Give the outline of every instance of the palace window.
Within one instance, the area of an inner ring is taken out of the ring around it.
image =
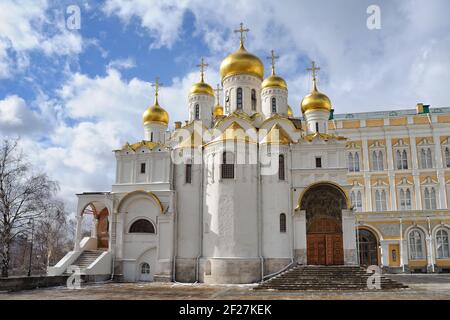
[[[185,167],[185,183],[190,184],[192,181],[192,164],[186,164]]]
[[[349,172],[358,172],[360,171],[359,160],[359,156],[358,152],[349,152],[348,157],[348,166]]]
[[[436,194],[435,189],[434,187],[425,187],[424,191],[424,195],[425,209],[427,209],[432,210],[437,208]]]
[[[252,89],[251,94],[251,99],[252,111],[256,111],[257,101],[256,94],[256,90],[254,89]]]
[[[352,205],[355,209],[355,210],[359,212],[362,211],[362,196],[361,191],[352,191],[351,194],[351,201]]]
[[[285,233],[287,229],[286,224],[286,215],[283,213],[281,213],[279,217],[280,221],[279,220],[280,224],[280,233]]]
[[[242,88],[238,88],[237,91],[236,101],[237,109],[242,109],[243,107],[243,95]]]
[[[276,99],[275,97],[272,97],[271,102],[271,107],[272,113],[276,113],[277,112]]]
[[[141,163],[140,166],[140,172],[141,174],[145,174],[146,170],[146,163]]]
[[[380,171],[384,170],[383,155],[382,151],[381,150],[379,151],[373,151],[372,154],[372,166],[374,171]]]
[[[420,152],[421,160],[421,168],[424,169],[432,168],[433,167],[432,156],[431,148],[422,148]]]
[[[449,233],[448,231],[449,230],[441,229],[437,231],[436,236],[436,242],[437,258],[440,259],[449,259],[450,257]]]
[[[408,163],[407,154],[406,150],[397,150],[396,155],[396,165],[398,170],[404,170],[408,169]]]
[[[376,211],[386,211],[387,209],[386,198],[386,194],[385,190],[376,190],[375,193],[375,197]]]
[[[411,210],[411,192],[409,188],[405,189],[401,189],[400,192],[400,210]]]
[[[153,224],[148,220],[144,219],[139,219],[132,224],[130,228],[129,233],[146,233],[153,234],[155,233],[155,229]]]
[[[447,147],[446,146],[445,153],[445,159],[446,167],[449,168],[450,168],[450,149]]]
[[[278,170],[279,180],[285,180],[285,160],[284,155],[280,154],[279,157],[279,163]]]
[[[223,155],[221,169],[221,175],[222,179],[234,179],[234,157],[232,153],[230,152],[224,152]]]
[[[423,235],[421,231],[417,229],[413,229],[409,234],[408,241],[409,239],[409,251],[410,259],[415,260],[423,259],[425,258],[424,253],[424,239]]]
[[[199,120],[200,118],[200,109],[199,104],[196,104],[195,107],[195,120]]]

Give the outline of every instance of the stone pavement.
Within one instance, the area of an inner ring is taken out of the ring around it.
[[[256,285],[216,285],[194,284],[159,283],[107,283],[87,285],[78,290],[71,290],[64,287],[59,287],[8,293],[0,293],[0,300],[20,300],[24,299],[49,300],[55,299],[70,300],[115,300],[181,299],[187,300],[194,299],[205,300],[220,299],[225,300],[286,299],[306,300],[317,299],[340,300],[377,300],[381,299],[396,300],[412,299],[417,300],[427,300],[431,299],[444,300],[450,300],[450,274],[427,274],[421,275],[416,274],[412,275],[389,275],[389,277],[407,284],[410,288],[392,291],[293,291],[286,292],[268,291],[253,291],[252,288]]]

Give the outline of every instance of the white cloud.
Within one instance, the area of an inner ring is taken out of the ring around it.
[[[450,93],[445,87],[448,83],[448,79],[450,43],[448,35],[450,21],[447,17],[450,6],[445,0],[404,2],[378,1],[381,11],[381,30],[372,31],[366,28],[367,8],[372,2],[359,0],[335,1],[308,1],[286,0],[282,2],[240,0],[231,2],[225,0],[208,2],[197,0],[174,1],[168,2],[163,1],[119,0],[108,0],[103,9],[109,14],[115,14],[127,23],[135,17],[147,29],[158,45],[172,46],[185,32],[182,28],[184,15],[188,12],[195,17],[196,35],[202,35],[205,42],[213,53],[212,61],[219,61],[237,46],[236,36],[232,32],[242,20],[252,30],[248,35],[247,48],[263,57],[274,48],[282,57],[277,70],[287,78],[290,89],[290,100],[295,108],[310,88],[303,69],[307,60],[316,60],[321,67],[320,88],[330,96],[337,112],[370,111],[397,108],[411,108],[420,101],[434,105],[449,105]],[[440,61],[421,57],[428,51]],[[167,16],[167,7],[175,14]],[[432,77],[435,81],[425,80]]]
[[[82,37],[76,32],[66,30],[63,11],[58,15],[59,21],[57,18],[50,20],[47,15],[48,5],[47,0],[25,0],[21,1],[7,0],[0,1],[0,78],[10,78],[17,72],[23,71],[28,65],[28,59],[27,55],[33,50],[37,50],[42,52],[48,56],[68,56],[75,55],[81,52],[83,48]]]
[[[0,133],[6,134],[27,135],[31,135],[44,128],[44,120],[38,113],[31,110],[26,104],[25,100],[16,95],[11,95],[0,101]]]
[[[110,62],[107,67],[109,69],[119,69],[117,70],[126,69],[131,69],[135,67],[136,67],[136,63],[134,59],[130,57],[123,59],[117,59],[110,61]]]

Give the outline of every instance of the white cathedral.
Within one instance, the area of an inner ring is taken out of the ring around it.
[[[164,281],[222,283],[251,283],[258,282],[297,264],[322,265],[378,265],[400,270],[422,268],[426,271],[436,271],[450,268],[448,191],[445,145],[439,137],[441,153],[433,146],[433,156],[442,158],[429,175],[428,184],[421,184],[425,176],[414,158],[409,170],[398,174],[394,157],[399,134],[410,161],[413,157],[420,158],[411,148],[422,148],[410,134],[379,129],[395,125],[400,131],[416,124],[415,118],[424,116],[419,112],[406,112],[388,116],[362,114],[344,118],[334,115],[330,99],[318,90],[316,73],[319,69],[312,62],[312,91],[301,100],[302,117],[295,117],[288,103],[288,88],[286,83],[275,71],[275,56],[272,50],[272,68],[270,76],[264,79],[264,66],[260,59],[245,49],[243,35],[247,30],[241,24],[239,49],[224,59],[220,67],[224,98],[221,106],[218,87],[216,92],[205,82],[202,61],[200,82],[193,85],[188,96],[189,121],[184,124],[176,121],[174,130],[168,131],[169,115],[158,102],[159,82],[155,83],[155,102],[143,114],[144,139],[114,151],[117,163],[115,181],[110,192],[93,192],[78,194],[77,226],[74,250],[70,252],[56,265],[48,269],[49,276],[63,274],[73,265],[78,266],[83,274],[108,277],[130,281]],[[406,200],[396,197],[400,182],[410,186],[409,207],[399,208]],[[433,132],[450,135],[446,120],[428,113],[437,128]],[[82,233],[83,219],[88,213],[94,216],[92,231],[85,237]],[[427,207],[431,192],[436,192],[433,207]],[[426,200],[422,200],[424,190],[435,183]],[[414,169],[419,173],[419,185],[415,187]],[[373,148],[377,159],[369,160]],[[400,118],[406,119],[404,124],[396,125]],[[444,117],[450,111],[442,108]]]

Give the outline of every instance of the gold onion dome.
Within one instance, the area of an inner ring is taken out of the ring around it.
[[[202,78],[201,82],[195,84],[191,87],[189,95],[190,94],[202,94],[207,95],[214,96],[214,91],[212,87],[208,84],[203,81],[203,79]]]
[[[287,85],[284,79],[280,77],[273,74],[272,75],[265,79],[262,84],[262,88],[274,87],[284,89],[288,90],[287,89]]]
[[[259,58],[252,54],[247,51],[244,46],[242,40],[241,43],[240,48],[235,52],[226,57],[222,62],[220,68],[220,73],[222,81],[229,76],[241,74],[247,74],[255,76],[262,80],[264,77],[264,67],[262,62]]]
[[[317,86],[316,71],[321,69],[320,68],[316,68],[313,60],[312,64],[312,68],[308,68],[307,70],[312,72],[313,78],[312,76],[313,86],[311,93],[304,97],[301,102],[301,110],[304,115],[306,112],[314,110],[321,110],[330,112],[332,107],[330,99],[324,94],[318,91]]]
[[[154,105],[149,107],[143,114],[143,121],[144,125],[151,123],[161,123],[166,125],[167,126],[169,122],[169,116],[166,110],[165,110],[159,105],[158,100],[158,95],[156,92],[155,97],[155,101]]]
[[[214,107],[213,114],[214,118],[223,116],[224,114],[224,108],[219,104]]]
[[[288,104],[288,109],[287,114],[289,118],[293,117],[294,116],[293,111],[293,110]]]

